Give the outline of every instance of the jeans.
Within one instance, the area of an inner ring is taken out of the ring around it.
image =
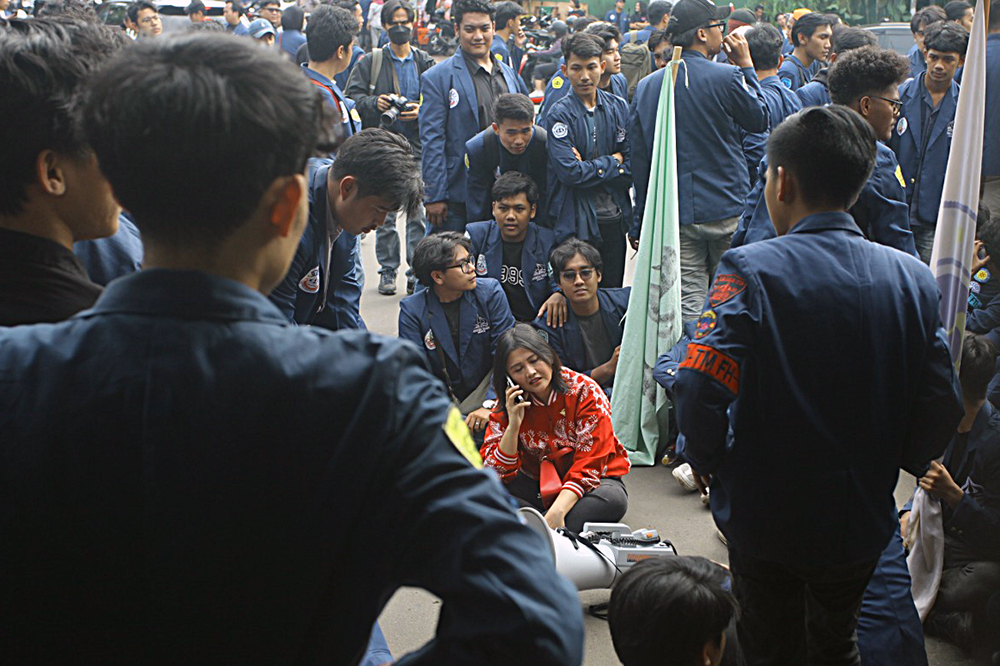
[[[925,264],[930,265],[932,251],[936,230],[936,226],[924,225],[910,227],[914,237],[915,245],[920,258]]]
[[[378,623],[375,623],[373,628],[365,654],[358,666],[381,666],[382,664],[391,663],[393,659],[386,641]]]
[[[565,524],[569,530],[577,533],[581,532],[584,524],[588,522],[617,522],[623,517],[627,509],[627,492],[621,479],[616,477],[604,477],[599,486],[582,497],[567,514]],[[524,474],[518,473],[516,477],[506,485],[508,492],[517,499],[520,505],[532,507],[544,514],[545,510],[540,496],[539,481],[531,478]]]
[[[620,217],[611,223],[598,225],[602,240],[599,244],[595,244],[601,256],[603,264],[601,288],[622,288],[626,258],[626,248],[625,235],[621,229]]]
[[[387,215],[385,223],[376,229],[376,256],[380,269],[380,273],[388,270],[397,271],[401,263],[400,243],[397,229],[398,213],[394,212]],[[405,226],[406,242],[406,255],[408,263],[412,263],[414,249],[416,245],[425,235],[425,214],[422,204],[416,216],[406,216]],[[412,266],[405,272],[408,277],[413,274]]]
[[[680,226],[680,254],[682,319],[686,322],[698,319],[702,311],[710,284],[722,254],[729,249],[732,236],[737,226],[738,218],[734,217],[718,221],[695,224],[688,224]]]
[[[971,550],[962,542],[946,535],[944,565],[938,594],[933,611],[938,612],[967,611],[982,612],[991,594],[1000,588],[1000,561],[986,561],[982,553]]]
[[[741,607],[738,633],[747,665],[754,666],[802,665],[859,666],[861,661],[857,643],[856,629],[862,598],[877,561],[840,566],[818,567],[787,565],[765,561],[743,554],[730,546],[730,563],[733,576],[733,591]]]

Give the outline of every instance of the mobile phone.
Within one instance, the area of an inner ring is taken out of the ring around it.
[[[513,388],[518,388],[517,384],[516,384],[509,375],[506,377],[507,381],[508,387]],[[519,404],[525,402],[525,399],[523,395],[515,396],[515,404]]]

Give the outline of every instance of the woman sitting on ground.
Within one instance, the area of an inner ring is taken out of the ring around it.
[[[621,478],[631,469],[627,453],[614,434],[609,401],[601,387],[590,377],[563,367],[556,353],[535,329],[525,324],[519,324],[499,336],[494,362],[493,379],[497,395],[505,397],[492,412],[481,452],[485,465],[496,470],[509,491],[524,506],[530,506],[544,513],[547,522],[554,529],[562,526],[579,533],[586,522],[618,522],[627,510],[627,493]]]

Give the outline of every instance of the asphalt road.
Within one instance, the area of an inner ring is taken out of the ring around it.
[[[623,521],[634,529],[652,527],[672,542],[681,555],[700,555],[722,563],[728,562],[726,549],[719,540],[709,510],[702,505],[697,495],[684,491],[673,478],[668,468],[657,466],[648,468],[634,468],[626,478],[629,494],[629,509]],[[393,596],[380,618],[381,626],[394,656],[398,657],[419,647],[433,637],[441,601],[423,590],[403,588]],[[377,293],[379,274],[374,252],[374,234],[370,234],[361,242],[366,278],[360,309],[367,325],[372,332],[393,336],[397,335],[398,302],[405,294],[405,258],[397,282],[399,290],[396,296],[384,296]],[[586,639],[584,665],[589,666],[616,666],[620,664],[615,655],[606,623],[585,614]],[[973,666],[977,663],[966,656],[956,647],[933,638],[927,638],[927,649],[930,666]],[[610,595],[605,589],[580,593],[581,606],[585,609],[590,605],[607,601]],[[913,487],[913,478],[902,472],[896,496],[899,505],[905,501]],[[626,283],[630,282],[631,272],[626,270]],[[402,238],[403,224],[398,227]]]

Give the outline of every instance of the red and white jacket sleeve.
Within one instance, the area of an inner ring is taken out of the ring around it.
[[[621,456],[612,424],[610,402],[604,392],[599,387],[582,390],[579,396],[574,420],[571,426],[575,429],[577,442],[572,465],[564,479],[563,488],[572,491],[580,497],[599,486],[602,478],[608,474],[609,468],[621,468],[623,461],[617,460]],[[625,461],[625,472],[629,469]]]
[[[500,442],[508,424],[506,415],[502,412],[491,412],[484,439],[484,443],[480,451],[484,466],[495,469],[504,483],[510,482],[516,475],[520,466],[518,455],[511,457],[503,453],[500,449]]]

